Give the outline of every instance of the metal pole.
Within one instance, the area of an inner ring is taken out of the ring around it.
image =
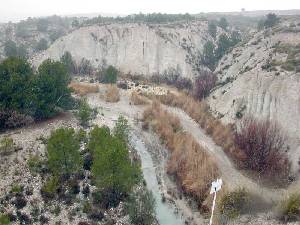
[[[214,197],[213,201],[212,210],[210,221],[209,225],[212,225],[212,223],[214,211],[216,199],[216,192],[217,194],[216,190],[214,193]]]

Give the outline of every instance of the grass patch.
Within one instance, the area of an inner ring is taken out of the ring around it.
[[[220,213],[229,219],[233,219],[241,215],[242,214],[247,212],[250,207],[250,198],[249,194],[244,188],[240,188],[240,189],[230,192],[224,194],[221,198],[218,205]]]
[[[291,221],[300,220],[300,193],[294,193],[279,203],[278,208],[278,214],[280,219],[286,222]]]
[[[108,86],[108,87],[105,94],[105,98],[106,102],[118,102],[120,99],[119,89],[114,85],[112,85]]]
[[[9,216],[5,214],[0,214],[0,225],[6,225],[10,224],[11,221],[10,220]]]

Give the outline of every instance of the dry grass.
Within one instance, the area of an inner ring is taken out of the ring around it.
[[[132,91],[130,98],[130,102],[134,104],[135,105],[143,105],[148,104],[148,100],[143,96],[138,94],[138,93],[134,91],[133,93]]]
[[[144,122],[144,127],[152,127],[154,131],[158,134],[163,142],[171,152],[170,159],[167,166],[168,172],[176,177],[184,192],[194,197],[199,204],[200,207],[207,197],[211,182],[219,176],[219,172],[215,162],[206,152],[194,139],[190,134],[182,131],[180,120],[174,115],[162,109],[159,103],[154,101],[152,105],[147,108],[144,112],[143,118]]]
[[[105,100],[108,102],[118,102],[120,99],[119,89],[114,85],[110,85],[109,87],[108,85],[105,95]]]
[[[155,96],[155,99],[158,99],[162,103],[174,107],[180,108],[184,111],[200,125],[200,127],[204,129],[208,135],[210,135],[216,144],[222,147],[227,154],[236,162],[238,166],[243,167],[243,162],[246,158],[245,154],[238,148],[236,146],[234,140],[234,130],[232,125],[224,125],[217,119],[212,116],[207,105],[203,102],[198,101],[191,97],[185,94],[181,94],[177,95],[170,93],[166,95],[160,96]]]
[[[81,83],[71,82],[69,86],[69,87],[73,89],[75,93],[81,96],[83,96],[89,93],[97,93],[99,92],[99,88],[98,85],[94,84]]]

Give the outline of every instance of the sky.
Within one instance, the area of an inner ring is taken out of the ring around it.
[[[140,12],[145,13],[159,12],[164,13],[183,13],[218,12],[239,11],[243,8],[249,11],[252,10],[263,10],[270,9],[274,10],[295,9],[300,9],[300,0],[0,0],[0,22],[15,21],[29,17],[47,16],[54,15],[67,15],[93,13],[103,13],[123,15],[131,14]]]

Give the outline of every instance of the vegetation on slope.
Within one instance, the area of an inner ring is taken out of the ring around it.
[[[68,87],[70,80],[69,75],[61,63],[48,60],[44,61],[38,68],[37,72],[34,72],[30,65],[24,59],[16,58],[9,58],[0,63],[0,129],[12,128],[21,126],[31,121],[44,119],[55,115],[62,109],[66,109],[70,108],[72,101],[70,89]]]
[[[269,121],[261,121],[253,119],[249,120],[245,118],[242,122],[240,129],[236,129],[236,127],[232,125],[224,125],[217,119],[211,115],[209,108],[204,102],[200,102],[189,96],[182,94],[176,95],[169,93],[167,95],[157,96],[154,97],[164,104],[180,108],[184,111],[199,124],[201,128],[205,130],[212,138],[216,144],[222,147],[225,152],[236,164],[240,168],[254,171],[266,178],[272,178],[273,182],[280,184],[284,184],[288,182],[288,177],[290,170],[290,166],[285,152],[284,151],[284,137],[279,128],[279,127]]]
[[[218,168],[213,160],[206,152],[193,138],[190,134],[182,131],[179,119],[175,116],[163,110],[158,102],[154,102],[151,106],[146,109],[143,116],[144,124],[144,128],[152,127],[155,132],[159,135],[162,141],[170,151],[170,159],[167,166],[168,172],[176,177],[180,185],[185,192],[195,198],[201,207],[204,200],[208,197],[210,184],[219,174]]]
[[[102,222],[107,223],[114,223],[117,209],[117,217],[124,217],[127,213],[132,224],[141,225],[139,224],[150,225],[156,224],[155,213],[155,203],[151,192],[146,190],[137,158],[134,151],[128,143],[129,139],[129,127],[126,119],[120,115],[112,131],[107,127],[94,127],[87,135],[83,129],[75,131],[75,129],[62,127],[52,131],[50,137],[42,142],[46,145],[46,155],[37,154],[28,158],[27,164],[34,179],[29,181],[29,186],[22,184],[12,184],[10,192],[1,197],[1,202],[5,207],[1,207],[0,223],[7,224],[14,222],[22,224],[41,223],[46,224],[50,221],[56,221],[67,214],[68,219],[62,221],[71,221],[77,224],[96,223]],[[121,201],[125,202],[126,207],[118,206]],[[30,199],[35,192],[34,199],[38,199],[38,203]],[[74,217],[82,221],[75,222]],[[114,210],[114,216],[110,215]]]

